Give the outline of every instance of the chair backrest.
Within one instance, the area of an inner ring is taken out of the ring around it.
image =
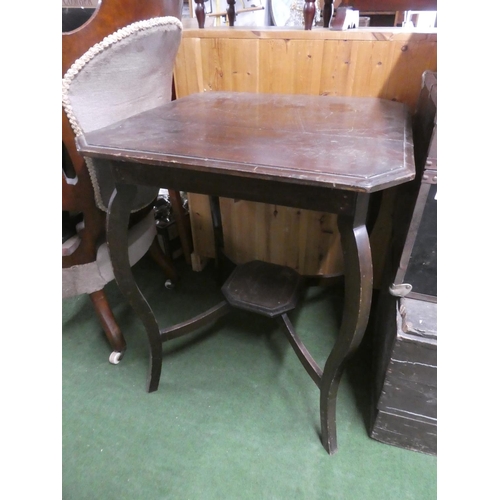
[[[166,16],[135,22],[117,31],[92,47],[74,62],[63,78],[63,107],[76,136],[101,128],[171,101],[173,64],[181,41],[182,24],[177,18]],[[103,210],[107,208],[114,186],[106,160],[98,160],[98,168],[95,160],[86,159],[95,192],[97,206]],[[136,197],[133,210],[138,210],[148,205],[157,193],[157,189],[142,188]]]

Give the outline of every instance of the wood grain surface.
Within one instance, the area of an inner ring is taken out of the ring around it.
[[[260,93],[265,92],[318,95],[379,97],[405,103],[414,111],[420,89],[422,74],[426,69],[437,70],[437,31],[411,32],[390,28],[365,28],[340,32],[317,27],[312,30],[264,28],[235,28],[185,29],[174,71],[177,97],[182,97],[193,93],[224,90]],[[261,206],[257,203],[227,199],[221,201],[226,252],[237,263],[258,259],[289,265],[304,275],[323,275],[343,273],[342,257],[339,250],[335,215],[277,206]],[[213,235],[208,201],[202,195],[189,195],[195,252],[203,257],[214,257]],[[383,196],[382,209],[388,219],[379,221],[372,234],[375,282],[377,286],[387,242],[390,225],[391,192]]]

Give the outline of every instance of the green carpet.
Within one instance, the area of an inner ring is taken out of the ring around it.
[[[436,499],[436,457],[394,447],[372,440],[368,435],[370,376],[370,351],[364,344],[349,366],[340,384],[337,413],[339,450],[333,457],[327,454],[319,440],[319,392],[294,354],[283,333],[273,320],[238,310],[194,334],[164,344],[163,372],[158,391],[147,394],[148,347],[143,327],[123,300],[115,284],[105,287],[111,304],[128,344],[128,351],[118,366],[108,363],[110,348],[96,318],[89,297],[83,296],[63,300],[62,357],[63,432],[62,437],[62,498],[66,500],[101,499],[112,500],[309,499]],[[175,290],[165,290],[160,270],[146,258],[135,266],[134,273],[141,289],[153,308],[161,327],[181,321],[214,305],[222,298],[211,266],[199,274],[177,262],[183,278]],[[308,290],[304,301],[291,317],[302,339],[321,367],[335,339],[341,311],[341,293],[334,288],[313,287]]]

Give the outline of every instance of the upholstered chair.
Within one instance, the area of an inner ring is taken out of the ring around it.
[[[62,82],[62,102],[64,111],[75,136],[101,128],[170,101],[172,97],[172,78],[174,61],[180,44],[182,25],[177,18],[166,16],[135,22],[113,33],[94,45],[76,60],[64,76]],[[63,268],[63,298],[81,294],[89,294],[95,304],[100,296],[95,294],[114,278],[106,243],[103,234],[97,247],[95,260]],[[129,257],[132,266],[153,247],[153,257],[159,250],[153,208],[158,192],[156,188],[142,187],[135,198],[128,239]],[[115,186],[106,160],[85,160],[97,207],[104,215]],[[121,332],[106,331],[106,316],[112,314],[107,305],[100,315],[108,338],[114,349],[109,359],[113,363],[118,363],[124,353],[125,345]],[[170,262],[165,261],[163,267],[169,277],[175,280],[175,271]],[[134,217],[137,213],[141,215],[134,225]],[[72,252],[68,245],[67,252]]]

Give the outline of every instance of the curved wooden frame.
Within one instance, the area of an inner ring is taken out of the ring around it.
[[[338,221],[341,237],[343,254],[346,261],[344,310],[339,335],[331,350],[323,371],[314,360],[296,333],[286,313],[278,317],[285,329],[286,335],[300,362],[320,390],[320,413],[322,443],[329,455],[337,452],[336,415],[336,407],[338,388],[346,363],[360,344],[367,326],[372,298],[373,278],[372,257],[366,223],[370,193],[355,193],[347,214],[339,214]],[[164,329],[160,329],[153,310],[137,285],[130,267],[127,253],[121,244],[126,235],[127,223],[137,186],[133,184],[118,183],[109,207],[107,221],[107,237],[117,285],[126,298],[145,328],[149,344],[149,368],[146,388],[149,393],[158,390],[161,375],[163,360],[162,343],[189,333],[223,316],[230,311],[230,305],[225,301],[189,320]],[[220,185],[218,176],[212,185]],[[120,165],[116,165],[116,171],[120,170]]]

